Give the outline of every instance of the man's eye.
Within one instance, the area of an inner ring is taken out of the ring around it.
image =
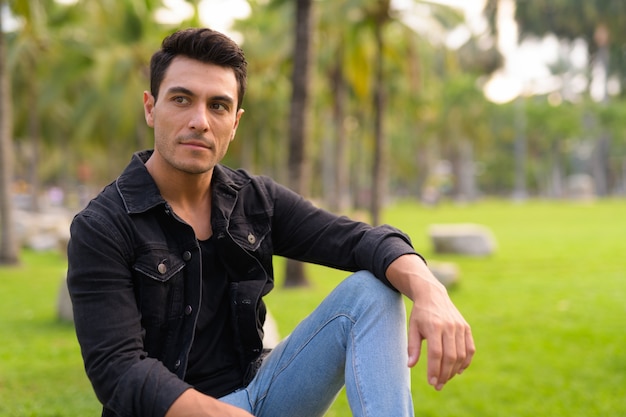
[[[185,97],[181,96],[177,96],[172,98],[175,103],[181,104],[185,104],[189,102],[189,100]]]
[[[224,111],[228,110],[227,106],[222,103],[213,103],[210,105],[211,109],[215,110]]]

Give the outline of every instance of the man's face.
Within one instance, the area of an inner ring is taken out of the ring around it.
[[[144,108],[147,125],[154,128],[155,142],[155,156],[169,168],[190,174],[200,174],[210,171],[221,161],[234,137],[243,109],[237,110],[237,82],[232,69],[206,63],[185,57],[179,56],[172,61],[160,86],[157,99],[148,92],[144,92]]]

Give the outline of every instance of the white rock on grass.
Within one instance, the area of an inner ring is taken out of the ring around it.
[[[457,254],[475,256],[487,256],[493,254],[496,249],[496,241],[494,236],[490,229],[482,225],[470,223],[459,223],[455,224],[435,224],[430,227],[428,232],[436,253],[441,254]]]
[[[440,283],[441,282],[446,288],[450,288],[458,284],[460,278],[460,274],[459,269],[456,264],[449,262],[432,261],[428,260],[428,266],[430,270]]]

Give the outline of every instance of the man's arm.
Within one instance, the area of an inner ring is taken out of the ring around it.
[[[408,366],[412,367],[419,361],[422,342],[426,339],[428,347],[428,361],[427,372],[428,382],[438,390],[442,389],[445,383],[451,379],[454,375],[462,373],[469,365],[475,352],[475,347],[470,327],[450,299],[445,288],[434,276],[420,257],[410,254],[401,256],[391,263],[386,272],[387,279],[399,291],[413,301],[413,305],[408,324]]]
[[[68,287],[72,300],[76,333],[79,340],[87,374],[98,398],[104,406],[119,415],[129,415],[134,414],[162,416],[171,405],[189,386],[157,359],[148,357],[144,349],[144,331],[133,285],[132,273],[128,264],[132,251],[130,240],[121,237],[128,235],[131,228],[122,222],[127,218],[103,215],[104,210],[86,210],[81,214],[77,215],[71,226],[71,239],[68,246]],[[101,208],[111,200],[94,200],[91,207],[98,204]]]
[[[252,417],[252,415],[242,409],[233,406],[222,402],[212,397],[205,395],[194,389],[188,389],[180,396],[174,402],[164,417]]]

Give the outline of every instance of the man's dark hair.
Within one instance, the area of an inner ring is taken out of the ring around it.
[[[247,62],[241,48],[232,40],[222,33],[206,28],[191,28],[175,32],[164,39],[160,49],[152,56],[150,64],[150,87],[152,96],[157,99],[160,87],[168,67],[176,56],[183,56],[203,62],[233,69],[238,85],[238,108],[241,108],[247,84]]]

